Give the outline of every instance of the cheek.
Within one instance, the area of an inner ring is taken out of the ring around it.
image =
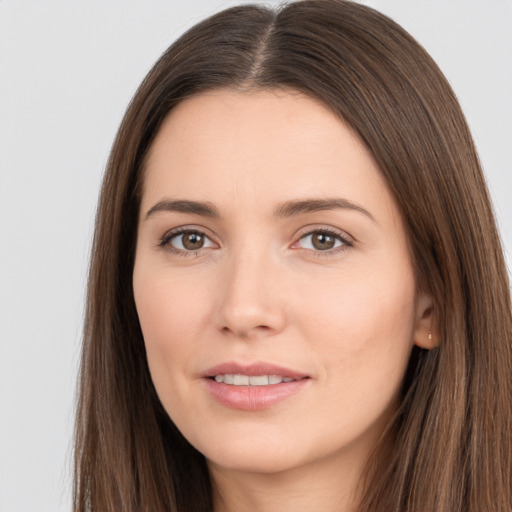
[[[186,272],[174,272],[162,265],[156,266],[150,263],[146,265],[143,257],[136,261],[133,279],[135,301],[141,325],[146,341],[151,343],[168,342],[175,338],[179,338],[182,344],[186,344],[189,338],[193,338],[198,329],[202,326],[208,317],[208,306],[211,302],[211,292],[208,279],[198,276],[191,279]]]
[[[379,273],[370,274],[367,270],[366,275],[357,273],[348,275],[323,287],[322,291],[308,294],[307,302],[302,306],[308,313],[307,318],[314,319],[314,322],[303,322],[303,329],[308,330],[307,338],[315,337],[318,341],[316,351],[319,357],[328,357],[328,366],[332,371],[327,373],[329,378],[337,379],[339,375],[343,375],[347,386],[365,386],[365,382],[369,384],[379,385],[387,381],[396,388],[401,380],[413,345],[415,309],[414,300],[415,294],[413,277],[406,272],[383,276]]]
[[[210,317],[208,306],[211,302],[208,286],[193,286],[189,281],[174,275],[170,277],[169,272],[146,272],[136,265],[133,280],[135,302],[144,339],[149,366],[156,389],[164,403],[169,399],[162,395],[161,390],[168,389],[172,382],[174,386],[181,376],[177,369],[188,367],[197,355],[194,351],[199,333],[203,331]]]
[[[326,388],[320,420],[332,422],[335,426],[325,436],[346,436],[346,439],[355,438],[363,432],[371,432],[377,436],[396,407],[403,379],[413,344],[412,340],[414,319],[414,288],[408,280],[398,280],[390,290],[388,279],[378,280],[373,276],[350,278],[345,276],[344,282],[330,286],[321,293],[310,295],[303,311],[309,311],[308,316],[316,319],[315,324],[302,325],[304,329],[310,329],[305,336],[316,341],[311,346],[315,352],[316,361],[322,361],[318,366],[323,372],[320,378]]]

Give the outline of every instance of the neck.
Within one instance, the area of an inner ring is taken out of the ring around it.
[[[347,464],[340,465],[338,457],[332,457],[331,460],[322,460],[315,463],[315,467],[309,465],[275,473],[257,473],[228,469],[209,463],[209,468],[213,486],[213,494],[214,512],[238,512],[242,510],[249,512],[310,512],[315,509],[324,512],[352,512],[356,509],[354,505],[359,500],[358,484],[363,469],[359,461],[347,460]]]

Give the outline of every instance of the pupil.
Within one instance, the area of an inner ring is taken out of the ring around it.
[[[201,248],[204,242],[203,236],[197,233],[189,233],[183,237],[183,244],[186,249],[188,249],[192,250]]]
[[[313,236],[313,244],[315,248],[322,250],[331,249],[334,245],[335,242],[334,237],[331,236],[323,233],[319,233],[314,235]]]

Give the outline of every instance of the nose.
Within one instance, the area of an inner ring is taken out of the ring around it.
[[[219,289],[216,316],[216,322],[219,328],[224,334],[247,340],[269,337],[282,331],[286,322],[285,300],[286,292],[283,270],[274,257],[267,251],[252,247],[247,247],[238,251],[226,260]]]

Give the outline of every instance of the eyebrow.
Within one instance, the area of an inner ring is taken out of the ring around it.
[[[281,218],[285,218],[307,213],[330,210],[350,210],[360,212],[375,221],[374,217],[369,211],[354,203],[343,198],[331,198],[329,199],[315,199],[293,200],[287,201],[280,204],[276,207],[273,213],[274,217]],[[215,218],[220,218],[219,210],[212,203],[187,200],[162,200],[150,208],[146,215],[146,219],[159,212],[175,212],[193,214],[206,217]]]
[[[357,211],[365,215],[375,221],[374,217],[370,212],[359,205],[356,204],[343,198],[333,198],[329,199],[311,199],[287,201],[277,206],[277,207],[274,211],[274,216],[280,218],[285,217],[289,217],[312,212],[331,210],[336,210],[340,209]]]
[[[146,215],[146,219],[158,212],[175,212],[193,214],[208,217],[220,217],[219,212],[213,204],[208,202],[202,202],[187,200],[164,200],[157,203],[149,209]]]

